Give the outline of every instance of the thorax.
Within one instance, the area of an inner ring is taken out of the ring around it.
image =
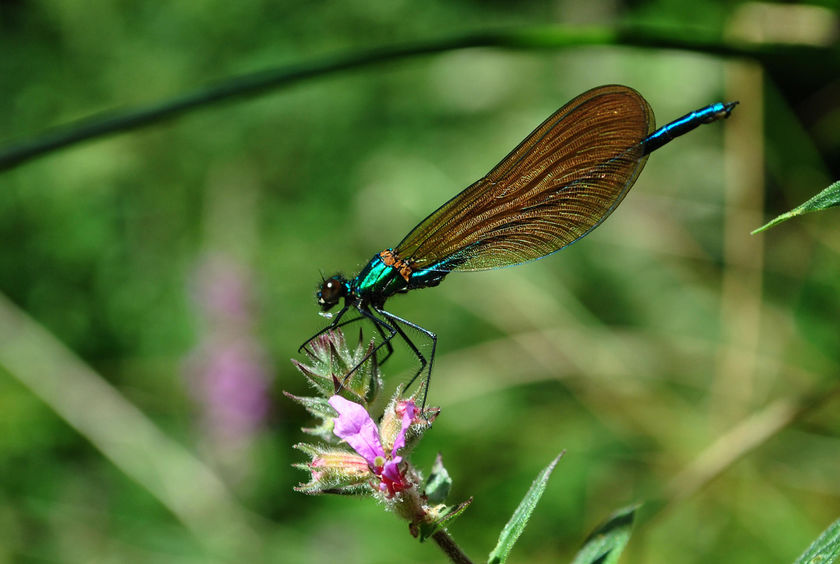
[[[359,300],[381,307],[386,299],[397,293],[404,293],[411,289],[420,288],[437,285],[447,273],[428,270],[415,270],[410,260],[401,259],[391,248],[376,254],[350,283],[353,292]]]

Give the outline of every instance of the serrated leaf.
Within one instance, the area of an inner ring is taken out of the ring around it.
[[[840,181],[837,181],[807,201],[793,209],[785,213],[778,216],[763,226],[753,231],[752,234],[756,234],[791,218],[811,212],[823,210],[840,205]]]
[[[840,556],[840,518],[827,528],[808,548],[793,564],[833,564]]]
[[[296,396],[283,390],[283,394],[290,399],[303,406],[310,415],[323,419],[331,419],[337,416],[337,413],[328,402],[326,398],[318,397],[308,397]]]
[[[488,557],[488,562],[492,564],[500,564],[506,560],[515,543],[524,530],[530,516],[544,492],[550,476],[565,451],[563,451],[545,468],[539,474],[522,500],[509,521],[502,530],[496,546]]]
[[[614,564],[618,559],[624,548],[629,540],[635,513],[639,506],[634,505],[617,510],[603,523],[596,528],[589,536],[581,549],[577,554],[572,564]]]
[[[333,408],[329,404],[325,398],[315,397],[303,397],[297,396],[285,391],[282,393],[287,397],[303,406],[309,414],[321,420],[316,426],[302,428],[303,432],[317,437],[329,443],[337,443],[338,439],[333,433],[333,420],[337,414]]]
[[[452,485],[452,481],[442,461],[442,455],[438,453],[430,474],[425,485],[424,492],[430,504],[438,504],[443,503],[448,495]]]

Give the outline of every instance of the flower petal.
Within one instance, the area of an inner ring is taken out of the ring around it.
[[[380,491],[387,491],[390,498],[397,493],[408,488],[409,484],[399,470],[399,464],[403,458],[398,456],[391,460],[386,462],[380,475]]]
[[[334,434],[346,442],[373,467],[376,457],[384,457],[385,454],[380,442],[377,427],[364,407],[335,394],[327,401],[340,415],[334,419]]]
[[[399,402],[396,407],[396,411],[401,417],[401,428],[397,436],[394,441],[392,452],[392,457],[397,458],[396,454],[399,449],[405,446],[405,435],[407,430],[413,422],[417,411],[416,406],[412,400],[408,400],[403,402]]]
[[[386,462],[382,470],[381,475],[383,478],[387,478],[392,481],[401,481],[402,479],[398,466],[401,461],[402,461],[402,457],[398,456],[391,460]]]

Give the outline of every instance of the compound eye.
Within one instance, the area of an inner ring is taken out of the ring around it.
[[[323,282],[317,294],[318,302],[325,311],[336,305],[341,298],[346,294],[346,289],[343,280],[337,277],[331,277]]]

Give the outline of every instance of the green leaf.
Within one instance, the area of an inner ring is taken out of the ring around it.
[[[410,525],[410,529],[413,535],[419,538],[420,542],[423,542],[439,530],[449,525],[469,507],[474,498],[470,498],[456,506],[449,506],[441,505],[428,511],[427,516],[430,520],[422,523]]]
[[[778,216],[763,226],[753,231],[752,234],[756,234],[791,218],[811,212],[823,210],[840,205],[840,180],[832,184],[818,194],[799,206],[785,213]]]
[[[282,393],[290,399],[298,403],[304,407],[308,413],[321,420],[315,427],[303,428],[302,431],[308,434],[316,436],[329,443],[338,443],[338,438],[332,433],[334,425],[333,420],[337,415],[336,411],[328,402],[326,398],[314,397],[299,397],[285,391]]]
[[[840,555],[840,518],[827,528],[807,549],[793,564],[831,564],[836,561]]]
[[[439,504],[444,502],[449,493],[452,483],[452,481],[447,471],[443,465],[441,453],[438,453],[430,474],[425,484],[424,492],[427,497],[430,504]]]
[[[284,395],[304,407],[306,411],[315,417],[323,419],[331,419],[337,417],[337,412],[328,402],[326,398],[316,397],[306,397],[296,396],[283,390]]]
[[[614,564],[618,559],[629,539],[634,518],[638,505],[633,505],[619,510],[614,513],[603,523],[596,528],[589,536],[581,549],[577,554],[572,564]]]
[[[536,505],[544,492],[550,476],[565,451],[563,451],[545,468],[539,474],[501,533],[496,546],[489,555],[488,562],[492,564],[500,564],[506,560],[515,543],[523,531]]]

